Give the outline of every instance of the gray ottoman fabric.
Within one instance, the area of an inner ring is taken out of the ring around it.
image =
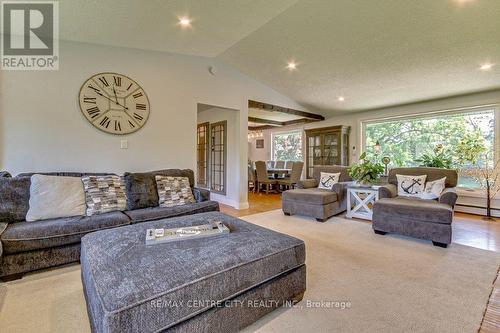
[[[402,224],[408,221],[420,221],[426,223],[430,223],[451,224],[453,217],[453,209],[451,206],[431,200],[424,200],[416,198],[397,197],[390,199],[386,198],[378,200],[374,206],[374,212],[379,220],[401,220]]]
[[[323,205],[338,201],[337,200],[337,193],[327,189],[313,188],[307,189],[297,189],[286,191],[282,193],[283,200],[288,201],[295,201],[303,203],[308,203],[310,204]]]
[[[169,329],[188,332],[207,319],[198,316],[216,308],[213,302],[229,300],[252,291],[266,299],[300,299],[305,289],[305,269],[264,292],[264,284],[287,274],[304,268],[305,256],[305,246],[301,240],[266,229],[217,212],[206,213],[138,224],[99,232],[83,236],[81,250],[82,280],[93,330],[97,332],[154,332]],[[145,246],[145,229],[157,227],[177,227],[203,224],[219,219],[230,228],[231,234],[205,239],[197,239]],[[222,327],[241,328],[265,314],[263,310],[238,313],[237,317],[229,317],[224,320],[237,320],[241,322],[219,327],[213,325],[208,331],[216,331]],[[240,310],[234,309],[235,315]]]

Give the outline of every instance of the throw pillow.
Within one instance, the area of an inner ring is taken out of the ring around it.
[[[425,181],[427,176],[425,175],[416,176],[406,175],[401,175],[397,174],[398,192],[398,196],[402,196],[419,197],[423,192],[425,188]]]
[[[424,191],[421,196],[422,199],[434,200],[439,198],[442,192],[445,188],[445,185],[446,177],[433,181],[431,181],[426,183]]]
[[[85,196],[82,181],[79,177],[48,176],[39,174],[31,176],[29,207],[26,217],[26,221],[34,221],[47,219],[85,215]]]
[[[122,177],[111,175],[104,176],[85,176],[81,178],[84,186],[87,209],[85,214],[88,216],[114,211],[122,211],[126,209],[126,201],[125,186]]]
[[[124,177],[127,199],[127,210],[132,210],[158,206],[158,194],[156,184],[155,175],[151,173],[125,173]]]
[[[188,177],[183,177],[157,176],[155,177],[157,184],[159,203],[159,207],[170,207],[192,203],[196,202],[193,195],[190,185]]]
[[[2,177],[0,180],[0,222],[4,222],[9,223],[19,221],[24,221],[29,208],[30,184],[30,177],[16,177],[12,178]]]
[[[335,184],[339,182],[340,177],[340,173],[331,173],[321,172],[320,175],[320,179],[319,183],[318,188],[327,189],[331,190]]]

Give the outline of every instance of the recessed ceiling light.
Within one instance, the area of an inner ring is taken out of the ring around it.
[[[189,17],[185,16],[184,17],[180,17],[179,20],[178,24],[182,27],[185,28],[192,26],[191,25],[192,20]]]
[[[295,61],[290,61],[289,63],[288,61],[287,68],[287,69],[291,70],[295,70],[297,67],[297,63],[293,62]]]
[[[479,69],[483,71],[487,71],[493,68],[494,66],[494,64],[488,63],[484,63],[486,64],[482,64]]]
[[[345,101],[345,98],[343,96],[339,96],[338,99],[339,102],[341,102]]]

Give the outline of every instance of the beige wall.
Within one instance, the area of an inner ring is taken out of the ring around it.
[[[239,182],[235,185],[239,194],[238,202],[244,206],[247,201],[246,183],[247,139],[247,100],[252,99],[299,109],[296,103],[266,86],[211,58],[187,56],[122,48],[107,47],[80,43],[60,42],[60,71],[2,71],[0,81],[0,169],[16,173],[28,171],[47,171],[51,170],[116,172],[149,170],[163,168],[195,168],[196,162],[195,146],[196,142],[197,103],[217,105],[240,110],[238,133],[239,156],[236,156]],[[81,84],[90,76],[101,71],[118,72],[129,76],[142,85],[149,97],[151,106],[150,118],[144,128],[137,132],[126,136],[114,136],[100,131],[88,123],[79,110],[77,98]],[[215,76],[208,74],[208,66],[215,66],[218,70]],[[120,142],[124,139],[128,140],[129,149],[120,149]]]

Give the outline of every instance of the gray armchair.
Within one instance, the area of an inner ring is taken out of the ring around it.
[[[343,166],[314,166],[313,179],[306,179],[297,183],[296,189],[283,192],[282,197],[282,209],[285,215],[292,215],[296,214],[301,215],[311,216],[320,222],[324,222],[329,218],[346,210],[346,197],[347,185],[352,184],[352,180],[348,174],[347,167]],[[335,184],[332,190],[322,189],[318,188],[319,181],[321,172],[337,173],[341,172],[339,183]]]
[[[452,242],[452,230],[453,210],[458,197],[455,189],[458,179],[458,171],[445,169],[417,167],[418,168],[397,168],[390,171],[387,185],[380,187],[379,192],[379,200],[374,204],[373,211],[372,228],[376,234],[396,233],[422,239],[431,240],[435,246],[445,247]],[[396,174],[405,175],[427,175],[426,181],[433,181],[446,176],[445,189],[437,200],[426,200],[418,198],[398,196]]]

